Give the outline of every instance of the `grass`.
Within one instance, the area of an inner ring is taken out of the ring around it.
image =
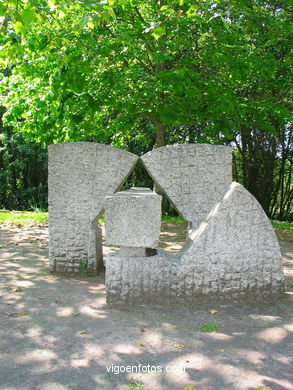
[[[281,230],[289,230],[293,229],[293,223],[288,222],[276,221],[271,221],[273,227]]]
[[[33,225],[39,225],[46,226],[48,222],[48,213],[46,212],[40,212],[18,211],[12,211],[0,210],[0,225],[11,225],[19,227]]]
[[[215,332],[217,330],[218,326],[219,325],[215,322],[210,322],[202,324],[201,329],[206,332]]]
[[[143,384],[138,380],[132,380],[134,379],[130,380],[129,384],[127,385],[130,390],[142,390],[144,386],[144,384]]]
[[[162,221],[170,223],[186,223],[187,221],[181,217],[180,216],[174,217],[169,216],[165,215],[162,216]]]
[[[48,212],[20,211],[14,211],[0,210],[0,225],[13,225],[19,227],[31,225],[37,225],[35,224],[46,226],[48,222]],[[287,222],[276,221],[272,221],[272,226],[280,230],[293,230],[293,223]],[[181,217],[172,217],[164,215],[162,217],[162,221],[169,223],[182,223],[187,222]],[[104,216],[99,217],[99,223],[104,222]]]
[[[89,273],[87,269],[87,263],[83,261],[80,261],[79,266],[80,264],[80,268],[81,276],[84,277],[88,277],[89,275]]]

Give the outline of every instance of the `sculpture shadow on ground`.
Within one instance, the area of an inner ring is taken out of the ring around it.
[[[145,386],[145,390],[183,390],[187,384],[193,384],[201,390],[233,390],[238,389],[249,390],[263,386],[270,386],[275,390],[291,390],[290,330],[292,302],[287,299],[274,304],[263,305],[221,305],[215,315],[210,313],[211,306],[200,305],[156,307],[130,306],[111,308],[106,305],[104,279],[103,275],[87,278],[66,278],[48,275],[47,248],[36,241],[28,238],[18,244],[4,245],[15,240],[17,235],[7,231],[1,236],[5,238],[1,251],[1,277],[0,342],[1,352],[0,367],[2,387],[12,389],[77,389],[92,390],[125,389],[131,378],[139,379]],[[185,368],[185,372],[114,373],[106,369],[112,366],[152,366]],[[202,324],[216,321],[218,328],[216,332],[207,333],[202,330]],[[14,290],[21,285],[21,290]]]

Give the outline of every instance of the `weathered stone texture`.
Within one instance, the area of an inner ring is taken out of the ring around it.
[[[49,176],[48,180],[49,190],[49,248],[50,272],[58,274],[78,274],[80,270],[80,261],[84,262],[90,274],[96,274],[98,269],[102,264],[102,248],[101,233],[98,227],[97,220],[103,209],[105,196],[114,193],[124,181],[139,157],[125,151],[101,144],[86,142],[77,142],[75,143],[63,143],[49,146]]]
[[[267,217],[259,204],[253,196],[238,183],[232,183],[224,197],[217,203],[204,221],[193,232],[178,256],[170,256],[161,251],[157,256],[136,258],[113,255],[107,258],[106,286],[107,290],[107,300],[109,304],[186,303],[257,301],[268,301],[281,295],[284,287],[284,277],[282,267],[280,250],[275,234]]]
[[[216,203],[223,197],[232,181],[232,149],[226,146],[203,144],[181,144],[163,147],[150,151],[141,158],[147,170],[153,178],[165,192],[178,211],[185,219],[191,223],[193,229],[198,225]]]
[[[152,248],[157,247],[160,233],[161,219],[161,203],[162,197],[154,192],[147,188],[136,188],[134,187],[126,191],[119,192],[105,198],[105,225],[106,241],[108,245],[139,248]]]

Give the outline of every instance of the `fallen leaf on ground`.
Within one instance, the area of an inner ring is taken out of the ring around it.
[[[82,335],[86,334],[86,330],[81,330],[80,333]]]
[[[13,288],[13,290],[11,291],[16,292],[20,291],[24,288],[18,286],[18,287]]]
[[[225,349],[220,349],[219,351],[221,352],[225,352]]]
[[[185,345],[175,344],[177,345],[174,345],[175,348],[180,349],[185,348]]]
[[[214,315],[215,314],[218,312],[217,310],[213,309],[211,311],[210,309],[210,314]]]
[[[0,317],[24,317],[29,315],[29,313],[0,313]]]

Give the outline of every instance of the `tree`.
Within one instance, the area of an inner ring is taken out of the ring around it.
[[[21,134],[15,134],[12,128],[2,126],[2,122],[0,119],[0,208],[12,210],[33,210],[37,208],[47,209],[47,150],[34,142],[29,142],[23,138]],[[1,111],[4,111],[2,106]]]
[[[9,93],[5,100],[6,108],[5,121],[31,138],[48,143],[58,140],[76,140],[93,138],[99,141],[111,136],[111,142],[118,145],[135,136],[139,139],[146,137],[140,130],[145,122],[156,129],[156,146],[165,145],[171,129],[203,124],[207,136],[222,133],[231,140],[242,125],[255,126],[265,131],[276,132],[276,127],[283,126],[288,120],[288,108],[278,100],[279,89],[287,88],[288,78],[287,51],[281,61],[262,45],[269,39],[266,47],[286,39],[288,12],[279,2],[253,1],[195,1],[147,0],[112,0],[95,3],[88,0],[82,0],[68,4],[61,1],[22,1],[10,0],[8,9],[2,6],[6,36],[2,39],[6,57],[10,55],[11,61],[5,64],[13,67],[12,74],[7,80]]]
[[[81,0],[70,3],[54,0],[11,0],[0,7],[2,22],[2,63],[12,71],[2,82],[3,102],[7,110],[3,121],[29,139],[46,144],[58,141],[92,140],[124,147],[130,145],[132,150],[143,152],[153,147],[176,142],[189,142],[236,143],[241,157],[241,173],[244,185],[259,199],[269,214],[273,199],[279,199],[274,189],[277,185],[274,176],[284,132],[288,132],[292,103],[290,43],[292,39],[291,22],[292,6],[283,0],[221,0],[211,1],[177,0],[103,0],[98,2]],[[259,180],[255,185],[256,173]]]

